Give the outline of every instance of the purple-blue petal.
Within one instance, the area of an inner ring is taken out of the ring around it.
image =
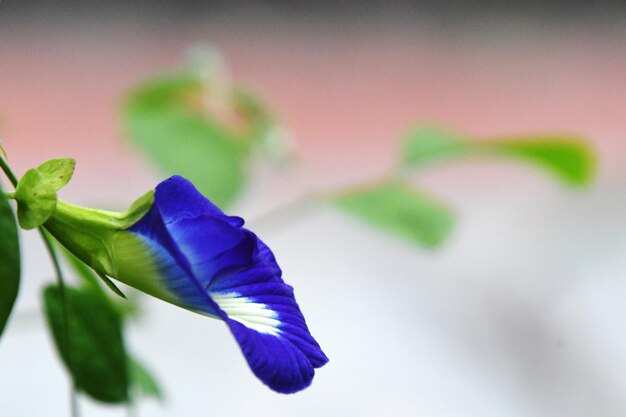
[[[251,232],[243,227],[243,219],[226,215],[197,191],[193,185],[184,178],[175,176],[161,183],[156,187],[154,205],[144,218],[128,230],[144,238],[159,259],[170,259],[169,264],[163,268],[165,284],[181,301],[183,307],[221,317],[229,326],[254,374],[273,390],[284,393],[293,393],[309,386],[314,376],[314,369],[323,366],[328,360],[310,333],[293,293],[293,288],[281,280],[282,273],[271,250]]]
[[[260,333],[249,329],[241,323],[230,319],[226,320],[244,355],[253,373],[264,383],[274,390],[281,393],[292,393],[302,390],[311,384],[314,374],[314,369],[309,359],[287,339],[268,334]]]
[[[293,355],[285,356],[284,360],[292,360],[292,366],[299,367],[300,361],[292,359],[304,355],[314,369],[323,366],[328,360],[319,345],[311,335],[293,293],[293,288],[284,282],[280,276],[280,270],[272,253],[263,242],[257,239],[258,243],[254,261],[250,268],[220,279],[215,279],[208,288],[210,293],[226,294],[235,295],[251,303],[263,305],[265,309],[274,312],[273,318],[278,321],[277,326],[277,335],[266,334],[261,338],[251,337],[260,350],[250,357],[243,348],[249,364],[257,376],[270,386],[271,381],[277,382],[277,376],[262,375],[266,366],[260,366],[259,363],[266,364],[268,360],[261,360],[262,353],[268,351],[260,348],[263,344],[273,344],[272,337],[284,339],[281,345],[283,349],[294,351]],[[245,332],[258,333],[253,329],[247,329],[245,325],[236,327],[237,331],[235,335],[238,339],[243,338]],[[300,382],[302,390],[310,381],[307,376]],[[312,378],[314,374],[302,369],[299,372]],[[234,327],[230,324],[231,330],[235,333]],[[216,303],[221,307],[219,299]]]
[[[154,205],[143,218],[128,229],[128,231],[137,235],[152,252],[152,257],[159,269],[159,276],[162,284],[175,296],[182,307],[201,312],[214,316],[219,316],[217,307],[208,295],[205,286],[193,276],[190,263],[180,250],[166,228],[159,211]]]
[[[207,288],[214,277],[235,269],[240,269],[251,263],[254,250],[254,241],[242,229],[233,227],[223,219],[207,215],[202,215],[195,218],[185,218],[181,220],[175,220],[165,226],[170,236],[176,244],[178,249],[185,257],[194,275],[201,284],[203,288]]]
[[[204,215],[210,215],[225,220],[234,227],[241,227],[245,221],[239,217],[226,215],[215,205],[200,193],[190,181],[180,176],[172,176],[172,177],[159,183],[155,190],[155,205],[159,208],[165,224],[186,218],[193,218]]]

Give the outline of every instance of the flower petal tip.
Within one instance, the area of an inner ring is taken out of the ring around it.
[[[310,386],[316,369],[327,363],[328,359],[310,333],[293,295],[291,287],[282,282],[236,286],[237,292],[214,292],[209,294],[219,308],[220,312],[237,341],[253,373],[265,384],[275,391],[282,393],[294,393]]]
[[[240,346],[251,370],[262,382],[274,391],[284,394],[292,394],[300,391],[310,386],[314,377],[316,367],[306,355],[286,338],[270,333],[261,333],[250,329],[241,323],[233,320],[228,320],[227,323]],[[321,355],[325,356],[320,350]]]

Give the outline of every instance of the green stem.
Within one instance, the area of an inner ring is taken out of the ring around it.
[[[252,229],[266,233],[274,232],[291,226],[321,207],[326,203],[332,202],[336,198],[362,188],[366,189],[375,185],[402,180],[393,170],[363,185],[352,185],[326,191],[311,191],[290,202],[277,207],[247,221]]]
[[[4,159],[5,158],[0,157],[0,167],[13,186],[13,187],[17,187],[18,180],[9,167]]]
[[[43,227],[39,227],[39,231],[52,261],[53,267],[56,274],[61,300],[63,307],[62,311],[64,328],[63,331],[64,335],[63,335],[65,350],[67,352],[68,364],[71,372],[73,366],[72,359],[72,352],[70,340],[70,333],[68,307],[65,282],[63,274],[57,254],[51,239]],[[77,391],[75,384],[73,382],[70,397],[71,417],[79,417],[80,415],[78,408]]]
[[[57,279],[60,294],[61,302],[63,306],[62,312],[64,329],[63,330],[64,335],[63,335],[65,350],[67,352],[68,364],[71,372],[73,363],[72,362],[72,352],[70,338],[69,318],[65,282],[63,274],[57,254],[51,239],[43,227],[39,227],[39,231],[51,259]],[[71,417],[79,417],[77,390],[75,385],[73,382],[70,397]]]
[[[63,308],[62,310],[64,326],[64,339],[65,349],[67,353],[70,370],[72,361],[70,338],[69,319],[64,277],[57,254],[51,239],[43,227],[39,227],[40,234],[50,256],[57,279]],[[17,187],[18,181],[16,177],[4,159],[0,156],[0,167],[15,189]],[[80,414],[78,409],[77,392],[75,384],[72,384],[72,388],[70,394],[71,417],[79,417]],[[9,198],[13,197],[15,193],[5,193]]]

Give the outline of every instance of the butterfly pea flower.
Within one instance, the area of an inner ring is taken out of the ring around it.
[[[102,276],[108,276],[155,297],[192,311],[224,321],[230,329],[254,374],[274,391],[292,394],[309,386],[314,376],[314,370],[329,361],[309,331],[303,315],[295,299],[293,288],[283,281],[281,271],[271,250],[252,232],[244,227],[244,219],[225,214],[205,197],[185,178],[174,176],[160,183],[154,190],[135,202],[126,213],[116,213],[78,207],[59,200],[53,215],[45,224],[46,229],[63,245]]]

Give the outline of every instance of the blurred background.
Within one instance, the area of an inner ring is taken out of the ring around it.
[[[342,187],[385,175],[394,163],[407,128],[416,123],[436,123],[481,138],[541,132],[563,132],[583,136],[598,153],[598,172],[592,183],[581,189],[565,188],[543,173],[522,164],[499,161],[464,162],[423,170],[415,181],[453,206],[458,224],[440,249],[427,250],[363,225],[345,214],[322,205],[284,222],[258,221],[256,231],[275,252],[287,282],[293,285],[310,327],[331,360],[306,391],[288,397],[273,393],[254,378],[224,325],[154,300],[144,299],[141,321],[128,325],[127,342],[157,375],[166,394],[166,402],[143,401],[136,411],[144,416],[377,416],[391,413],[414,416],[626,416],[626,335],[625,329],[626,259],[626,6],[621,1],[559,2],[420,1],[312,2],[87,1],[25,2],[0,1],[0,133],[12,166],[19,174],[51,157],[72,156],[79,162],[73,181],[60,196],[81,205],[122,208],[165,177],[125,137],[120,120],[120,105],[127,92],[148,77],[178,68],[188,47],[207,43],[219,49],[229,64],[232,78],[256,93],[293,136],[297,165],[278,170],[254,162],[246,189],[228,211],[250,219],[249,224],[309,192]],[[40,287],[54,277],[44,250],[34,233],[22,233],[23,283],[15,315],[0,345],[0,408],[5,416],[68,415],[68,379],[40,316]],[[125,409],[81,400],[84,416],[126,416]]]

